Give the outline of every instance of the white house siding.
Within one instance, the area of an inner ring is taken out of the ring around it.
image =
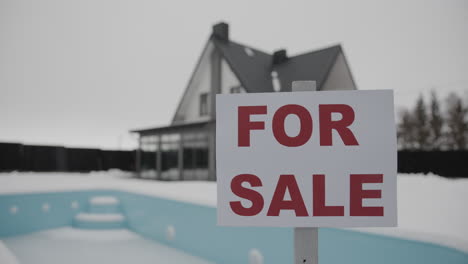
[[[354,83],[344,56],[341,52],[337,58],[334,65],[331,70],[327,79],[322,88],[322,90],[353,90],[357,89]]]
[[[173,124],[189,123],[205,121],[209,120],[210,116],[208,113],[208,115],[200,116],[199,109],[200,105],[200,95],[203,93],[208,93],[208,95],[210,91],[211,79],[211,54],[214,49],[213,43],[209,42],[201,58],[200,63],[196,69],[194,73],[193,78],[189,84],[187,89],[182,99],[173,121]],[[208,97],[208,104],[210,100]]]
[[[188,123],[205,121],[209,120],[210,115],[200,116],[199,110],[200,106],[200,95],[203,93],[210,93],[211,77],[211,55],[214,50],[214,45],[210,42],[202,55],[200,63],[195,70],[192,81],[190,82],[186,91],[182,99],[172,124]],[[224,58],[221,61],[221,86],[220,93],[230,93],[230,88],[241,85],[239,80],[233,72],[231,68]],[[245,89],[241,88],[241,93],[245,93]],[[208,97],[208,103],[212,102]],[[211,105],[207,108],[211,111]]]

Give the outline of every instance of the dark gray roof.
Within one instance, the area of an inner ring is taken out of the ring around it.
[[[251,92],[255,93],[262,92],[273,92],[272,78],[271,75],[272,71],[276,71],[281,84],[281,91],[291,91],[291,85],[292,81],[301,80],[313,80],[317,81],[317,87],[319,91],[327,77],[329,72],[341,50],[341,46],[337,45],[288,58],[285,62],[275,65],[272,64],[273,56],[265,52],[231,41],[225,41],[212,38],[212,41],[231,67],[234,72],[247,92]],[[255,55],[249,56],[245,49],[251,49]]]
[[[131,130],[133,131],[130,132],[137,133],[144,135],[147,134],[170,133],[173,132],[178,132],[183,129],[186,130],[195,129],[199,129],[203,128],[209,124],[213,122],[209,121],[203,121],[201,122],[187,123],[175,125],[166,126],[162,127],[156,127],[144,129]]]
[[[260,50],[245,46],[232,41],[221,41],[215,38],[212,38],[215,47],[219,50],[230,66],[234,73],[239,79],[242,85],[246,90],[246,91],[251,93],[268,92],[274,92],[271,80],[271,70],[272,56]],[[249,56],[246,52],[246,47],[252,50],[254,54],[253,56]]]
[[[274,70],[278,73],[278,77],[281,83],[282,91],[291,91],[291,84],[293,81],[308,80],[315,80],[317,83],[317,89],[320,91],[341,50],[341,46],[338,45],[303,54],[289,58],[288,60],[280,64],[274,66]]]

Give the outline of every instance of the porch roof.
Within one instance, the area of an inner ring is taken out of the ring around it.
[[[137,133],[141,135],[155,134],[168,133],[177,132],[182,130],[197,129],[203,128],[207,126],[207,125],[215,122],[211,121],[202,121],[204,122],[199,122],[180,124],[173,125],[161,127],[148,128],[146,129],[131,130],[132,133]]]

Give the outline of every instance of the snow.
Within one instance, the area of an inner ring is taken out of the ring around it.
[[[91,198],[89,202],[94,205],[115,205],[119,204],[119,202],[117,198],[112,196],[97,196],[92,198]]]
[[[214,182],[198,181],[187,181],[177,182],[144,180],[132,178],[132,174],[116,170],[106,172],[76,173],[50,173],[24,172],[0,173],[0,194],[37,193],[67,191],[106,189],[118,190],[138,193],[146,195],[176,200],[214,207],[216,206],[216,186]]]
[[[19,264],[19,262],[14,254],[6,247],[4,243],[0,240],[0,263],[5,264]]]
[[[435,243],[447,246],[468,252],[468,210],[466,204],[468,200],[468,179],[448,179],[434,175],[412,174],[399,174],[398,179],[398,228],[361,228],[352,230],[362,231]],[[173,182],[142,180],[131,178],[132,174],[118,171],[110,171],[108,172],[95,172],[83,174],[73,173],[0,173],[0,194],[27,193],[80,190],[105,189],[114,189],[202,205],[216,207],[216,182],[195,181]]]
[[[76,215],[76,220],[92,222],[119,222],[124,221],[125,217],[123,215],[119,214],[103,214],[85,213],[80,213]]]
[[[4,240],[6,244],[17,257],[20,263],[48,264],[61,263],[73,264],[94,263],[102,263],[125,264],[129,263],[148,264],[168,264],[179,263],[202,264],[211,264],[208,261],[185,253],[144,238],[126,229],[116,230],[85,230],[66,227],[39,232],[26,235],[8,238]],[[3,264],[17,264],[17,262],[4,262],[0,254],[0,262]]]
[[[398,177],[398,228],[361,228],[357,230],[361,231],[375,233],[391,236],[422,241],[430,242],[458,249],[468,253],[468,178],[450,179],[431,174],[426,175],[422,174],[401,174]]]

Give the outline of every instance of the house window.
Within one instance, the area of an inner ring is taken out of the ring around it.
[[[208,93],[204,93],[200,94],[200,99],[199,112],[200,116],[204,116],[208,114]]]
[[[230,93],[232,94],[241,93],[242,86],[238,85],[239,86],[234,86],[230,88]]]

